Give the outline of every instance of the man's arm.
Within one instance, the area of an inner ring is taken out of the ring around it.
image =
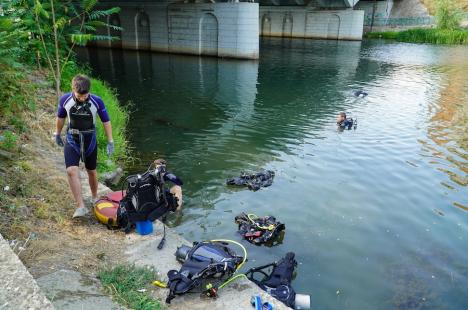
[[[112,129],[111,122],[109,121],[105,122],[103,124],[105,132],[108,142],[113,142]]]
[[[56,122],[56,128],[55,135],[60,135],[65,122],[65,118],[63,118],[57,117]]]

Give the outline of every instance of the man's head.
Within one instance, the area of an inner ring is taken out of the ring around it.
[[[338,117],[337,118],[337,122],[340,122],[346,120],[346,113],[344,112],[340,112]]]
[[[91,85],[90,79],[86,76],[84,75],[76,75],[72,80],[72,88],[73,94],[78,101],[83,102],[88,98]]]

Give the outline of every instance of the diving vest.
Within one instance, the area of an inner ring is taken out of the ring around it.
[[[254,268],[252,268],[248,271],[246,273],[247,278],[259,286],[263,290],[282,302],[288,307],[295,308],[296,293],[291,285],[294,271],[297,265],[297,262],[294,258],[295,254],[289,251],[284,258],[277,262]],[[261,277],[256,276],[257,272]],[[271,270],[269,274],[266,271]]]
[[[191,292],[202,292],[212,297],[216,296],[218,285],[225,281],[233,275],[244,259],[244,257],[238,255],[224,242],[214,241],[208,242],[194,242],[193,247],[183,246],[179,247],[175,253],[177,260],[183,263],[179,271],[175,270],[170,270],[167,275],[169,280],[168,283],[169,293],[166,299],[166,303],[170,304],[171,300],[180,295]]]
[[[69,115],[69,129],[83,131],[94,130],[94,118],[91,109],[91,103],[88,98],[85,102],[80,103],[75,100],[75,104],[70,108]]]

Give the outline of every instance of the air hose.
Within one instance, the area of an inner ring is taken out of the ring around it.
[[[227,239],[216,239],[214,240],[210,240],[210,242],[221,242],[232,243],[237,245],[242,249],[244,253],[244,257],[243,260],[236,269],[236,272],[243,266],[247,259],[247,251],[245,247],[241,244],[239,242]],[[245,274],[238,274],[234,276],[233,276],[227,280],[218,287],[218,289],[221,289],[222,288],[236,279],[240,277],[245,277],[247,278]]]
[[[265,230],[272,230],[276,227],[272,224],[268,226],[262,226],[256,223],[255,220],[256,219],[258,219],[258,216],[254,214],[247,214],[248,219],[255,225],[259,228]]]

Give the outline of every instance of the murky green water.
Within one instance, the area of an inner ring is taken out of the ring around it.
[[[468,48],[374,42],[342,42],[299,40],[270,40],[262,42],[260,61],[248,61],[102,50],[82,51],[82,57],[89,60],[95,73],[117,88],[122,102],[134,102],[129,138],[139,161],[128,169],[133,172],[144,170],[152,159],[162,156],[168,159],[171,169],[184,179],[185,206],[182,216],[172,218],[172,225],[190,241],[223,237],[239,240],[233,218],[242,211],[274,215],[286,224],[286,234],[281,244],[272,248],[258,247],[245,243],[250,254],[249,266],[258,265],[278,259],[288,251],[294,251],[300,264],[298,275],[293,284],[297,291],[311,294],[314,309],[420,309],[429,308],[468,309],[468,176],[468,124]],[[242,170],[273,169],[276,173],[274,185],[256,192],[228,188],[224,184],[226,178],[238,175]],[[336,114],[343,110],[358,119],[358,129],[339,133],[334,124]],[[354,98],[351,92],[362,88],[370,94],[365,98]]]

